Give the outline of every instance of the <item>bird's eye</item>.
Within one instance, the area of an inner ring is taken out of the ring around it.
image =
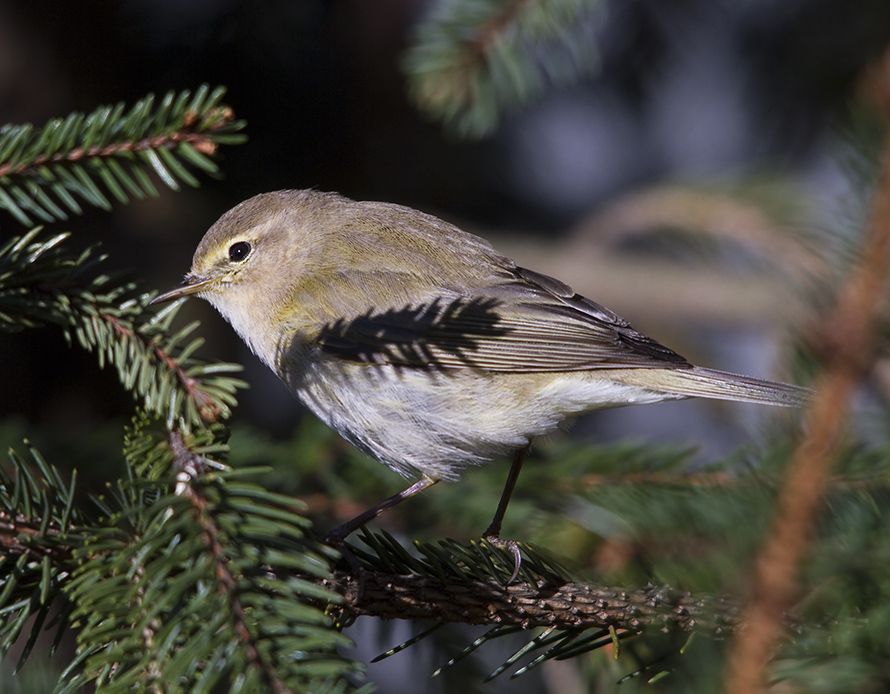
[[[251,246],[248,242],[240,241],[231,245],[228,251],[228,256],[231,262],[239,262],[245,259],[250,252]]]

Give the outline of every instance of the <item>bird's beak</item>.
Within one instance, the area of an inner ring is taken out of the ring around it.
[[[203,290],[216,279],[212,277],[206,278],[191,274],[185,276],[182,284],[178,287],[163,293],[151,300],[150,304],[156,304],[169,301],[201,292]]]

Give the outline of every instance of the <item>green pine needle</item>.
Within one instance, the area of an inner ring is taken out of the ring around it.
[[[0,544],[5,549],[0,561],[0,654],[5,653],[23,636],[25,641],[17,667],[21,667],[31,651],[57,597],[69,567],[56,559],[67,554],[69,545],[85,540],[81,528],[88,520],[74,505],[76,474],[66,481],[58,470],[46,462],[37,450],[26,441],[27,456],[22,456],[12,449],[8,452],[9,466],[0,466]]]
[[[136,293],[131,283],[114,283],[109,276],[97,274],[97,267],[104,258],[91,249],[78,253],[68,249],[68,234],[58,234],[48,237],[38,228],[0,245],[0,332],[11,332],[48,323],[62,327],[67,338],[97,355],[100,366],[110,365],[116,370],[122,385],[141,401],[142,406],[173,424],[181,420],[191,425],[206,425],[227,417],[235,403],[235,392],[246,384],[232,376],[242,368],[238,365],[205,362],[193,356],[204,340],[194,335],[199,323],[194,322],[174,331],[173,321],[182,302],[172,304],[156,312],[148,306],[149,296]]]
[[[448,126],[464,137],[480,137],[494,130],[506,109],[527,103],[549,86],[568,83],[597,67],[596,38],[593,34],[601,3],[596,0],[458,0],[437,5],[431,15],[416,27],[412,43],[403,59],[403,68],[409,78],[409,92],[419,109]]]
[[[152,172],[168,187],[176,191],[183,184],[194,187],[199,183],[193,171],[216,176],[219,169],[213,159],[220,145],[241,143],[247,138],[240,132],[244,125],[222,101],[226,89],[204,85],[195,91],[169,92],[158,100],[151,94],[127,109],[123,104],[100,107],[89,114],[74,113],[65,118],[52,119],[42,127],[9,124],[0,128],[0,209],[4,209],[20,224],[30,226],[36,221],[46,223],[82,213],[82,204],[110,210],[113,201],[121,204],[159,194],[148,172]]]

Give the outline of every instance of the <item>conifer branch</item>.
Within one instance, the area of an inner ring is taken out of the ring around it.
[[[123,103],[101,107],[89,114],[74,113],[63,119],[53,119],[40,129],[30,125],[7,125],[0,128],[0,208],[10,213],[19,223],[31,226],[34,218],[43,222],[66,219],[70,213],[82,213],[80,202],[107,210],[111,208],[111,198],[122,204],[133,199],[159,195],[150,175],[152,171],[165,185],[175,190],[183,183],[193,187],[199,184],[194,169],[214,176],[219,170],[213,159],[220,144],[236,144],[244,141],[243,122],[236,120],[233,111],[221,102],[226,90],[204,86],[194,91],[170,92],[158,101],[151,95],[139,101],[127,111]]]
[[[157,646],[157,634],[162,625],[157,619],[148,618],[141,631],[145,653],[150,655],[150,659],[146,667],[147,690],[155,694],[162,694],[164,690],[163,685],[161,664],[155,656]],[[146,578],[144,569],[133,556],[130,563],[136,587],[134,602],[134,608],[137,614],[144,615],[148,612],[148,606],[145,600],[145,590],[144,583]],[[116,663],[114,667],[119,667]]]
[[[374,616],[386,619],[432,620],[475,625],[517,625],[524,629],[553,626],[566,629],[615,628],[636,632],[651,628],[681,631],[702,630],[713,636],[722,637],[733,630],[738,620],[738,605],[728,598],[679,592],[667,586],[649,586],[633,589],[575,581],[502,584],[495,581],[443,581],[427,575],[390,573],[362,568],[359,572],[339,571],[319,584],[344,596],[343,607],[355,616]],[[220,591],[231,603],[237,620],[236,630],[254,664],[265,671],[270,664],[263,663],[246,625],[243,606],[238,604],[236,584],[218,540],[218,531],[206,514],[206,501],[185,482],[180,491],[191,503],[198,525],[204,534],[207,548],[213,558]],[[6,522],[0,525],[0,542],[9,556],[31,555],[38,559],[48,552],[25,542],[17,541]],[[53,557],[61,561],[70,561],[74,552],[72,546],[60,545],[52,548]],[[194,456],[186,450],[175,466],[194,466]],[[19,525],[18,531],[25,527],[29,536],[38,536],[36,528]],[[142,570],[134,566],[134,575]]]
[[[74,493],[76,476],[66,483],[56,469],[47,463],[35,449],[26,442],[28,458],[21,457],[14,451],[9,451],[10,465],[0,467],[0,564],[0,653],[6,652],[24,633],[28,634],[20,659],[20,664],[26,659],[42,628],[51,606],[57,598],[71,567],[71,547],[85,540],[81,530],[88,520],[75,505]]]
[[[230,364],[206,365],[190,356],[204,341],[199,337],[181,349],[176,344],[194,332],[199,324],[193,323],[169,337],[170,326],[181,303],[152,316],[145,296],[135,299],[112,292],[98,295],[82,293],[53,297],[69,306],[69,322],[65,334],[74,336],[87,351],[98,351],[101,365],[107,361],[115,366],[122,382],[143,399],[143,406],[150,411],[172,419],[183,415],[191,423],[211,424],[227,417],[234,402],[234,392],[245,384],[227,375],[241,371],[240,365]]]
[[[683,632],[698,631],[721,638],[733,630],[737,622],[738,606],[730,599],[694,595],[662,586],[648,586],[636,589],[623,589],[601,584],[566,582],[559,585],[522,582],[508,585],[485,581],[443,581],[432,577],[367,571],[357,576],[347,572],[338,572],[331,584],[345,599],[344,607],[357,616],[368,615],[389,619],[429,620],[476,625],[512,625],[527,629],[535,627],[554,627],[562,629],[614,629],[635,633],[650,629]]]
[[[514,625],[526,629],[537,627],[556,627],[562,629],[614,628],[634,633],[650,630],[689,632],[694,630],[719,639],[732,632],[738,624],[739,604],[728,596],[696,595],[664,586],[649,585],[641,588],[628,588],[575,580],[546,573],[531,572],[534,579],[507,585],[491,576],[484,580],[476,580],[471,569],[462,574],[440,578],[442,570],[428,567],[424,572],[395,572],[381,568],[383,559],[379,555],[369,561],[365,554],[360,569],[340,570],[318,584],[343,596],[341,608],[354,616],[374,616],[386,619],[426,620],[477,625]],[[187,482],[207,464],[184,446],[178,433],[171,435],[171,446],[179,450],[173,465],[181,470],[179,491],[190,503],[198,526],[204,534],[205,544],[214,561],[219,590],[231,604],[237,621],[236,630],[254,664],[265,671],[269,664],[263,662],[249,631],[242,606],[238,604],[236,584],[219,541],[218,532],[207,512],[207,501]],[[34,553],[35,549],[26,543],[12,541],[4,545],[11,556]],[[508,563],[492,548],[476,549],[488,553],[488,561],[509,571]],[[70,561],[74,552],[71,546],[54,547],[54,556],[61,561]],[[274,672],[269,670],[270,681],[274,682]],[[453,543],[447,546],[452,550],[459,545]]]
[[[492,50],[493,45],[501,38],[517,20],[520,15],[533,0],[510,0],[504,3],[497,13],[477,27],[475,35],[468,38],[467,43],[468,49],[477,56],[479,61],[484,61]]]
[[[840,292],[835,311],[819,324],[826,327],[820,337],[825,347],[826,361],[824,371],[820,376],[804,424],[805,435],[793,455],[778,499],[772,527],[757,558],[751,599],[744,612],[744,635],[735,639],[728,663],[725,684],[729,694],[745,694],[766,690],[766,668],[782,638],[783,627],[780,615],[790,607],[798,592],[798,576],[814,535],[817,516],[828,487],[854,389],[867,374],[874,359],[877,331],[890,263],[890,138],[885,135],[881,163],[881,173],[875,189],[867,231],[859,263]],[[890,93],[890,81],[884,88]],[[890,61],[890,52],[884,59]]]
[[[238,596],[237,582],[231,571],[224,551],[220,543],[220,532],[208,511],[209,501],[191,481],[208,472],[207,460],[189,450],[179,431],[172,431],[169,438],[173,459],[173,469],[176,473],[178,492],[190,502],[195,520],[204,535],[206,547],[213,560],[218,591],[228,603],[233,619],[233,627],[252,666],[262,673],[265,686],[277,694],[284,694],[289,691],[278,674],[274,665],[262,655],[252,635],[245,616],[245,609]]]
[[[60,234],[44,240],[38,228],[21,237],[13,238],[0,248],[0,331],[10,332],[45,324],[56,325],[88,351],[96,352],[101,366],[108,363],[114,366],[124,387],[140,398],[148,410],[173,421],[181,417],[193,424],[206,425],[226,417],[235,401],[234,393],[245,384],[232,376],[241,366],[230,364],[209,364],[192,356],[203,343],[203,339],[191,337],[199,325],[196,321],[174,332],[171,325],[180,304],[174,304],[156,313],[148,305],[149,296],[136,294],[132,284],[113,285],[109,277],[95,273],[103,258],[90,249],[78,254],[67,250],[68,234]]]
[[[121,340],[127,342],[135,341],[140,345],[139,350],[145,354],[153,356],[153,361],[159,369],[164,369],[175,379],[188,401],[204,423],[209,424],[216,422],[228,414],[228,410],[223,403],[217,400],[201,380],[189,374],[177,356],[134,326],[132,322],[123,320],[105,307],[92,303],[87,306],[88,311],[84,311],[85,316],[94,313],[107,323]],[[236,366],[233,370],[239,370]]]
[[[340,623],[358,615],[492,626],[485,640],[537,627],[546,630],[528,642],[544,650],[526,668],[550,658],[570,657],[635,635],[698,633],[719,639],[736,629],[738,610],[734,600],[653,586],[631,589],[581,582],[527,546],[518,584],[504,585],[512,569],[512,555],[483,543],[415,542],[412,553],[387,534],[364,532],[365,547],[348,546],[355,561],[333,575],[312,561],[312,544],[301,549],[277,540],[297,531],[286,508],[296,502],[239,482],[250,471],[233,472],[208,459],[212,438],[196,439],[160,428],[143,418],[127,436],[127,460],[144,467],[140,478],[159,480],[161,497],[143,482],[121,486],[105,509],[106,521],[82,524],[76,542],[68,541],[51,524],[40,531],[40,516],[29,517],[27,527],[45,534],[37,544],[53,542],[52,574],[67,577],[58,584],[74,604],[85,670],[75,683],[121,684],[138,681],[161,689],[182,664],[173,651],[157,650],[179,629],[179,649],[204,644],[190,657],[209,669],[217,649],[235,641],[249,672],[259,673],[263,690],[293,691],[299,669],[280,675],[278,666],[293,667],[274,640],[288,642],[308,627],[280,621],[289,612],[306,619],[304,610],[311,605],[317,620],[324,610],[341,613]],[[43,559],[29,539],[8,543],[8,559],[38,566]],[[318,622],[312,639],[338,637],[329,624]],[[191,581],[214,588],[193,591]],[[165,594],[161,611],[156,601]],[[188,582],[172,579],[189,575]]]
[[[7,511],[0,509],[0,545],[6,555],[13,556],[28,555],[31,559],[36,560],[45,556],[65,558],[69,553],[69,548],[62,546],[37,544],[32,541],[58,537],[59,531],[51,525],[45,528],[40,527],[43,523],[42,519],[27,518],[21,515],[14,516]]]
[[[419,109],[453,127],[464,136],[479,137],[493,130],[505,108],[525,103],[548,85],[568,82],[596,66],[595,38],[589,34],[598,3],[587,0],[460,0],[439,4],[430,16],[416,28],[412,44],[404,56],[403,66],[409,80],[409,92]]]
[[[203,154],[210,156],[217,154],[218,145],[212,137],[215,132],[228,126],[234,119],[234,113],[227,107],[223,106],[216,112],[211,114],[211,123],[206,132],[195,132],[191,130],[196,125],[196,116],[186,114],[180,130],[139,140],[114,142],[101,146],[94,146],[87,149],[80,147],[50,155],[45,154],[37,156],[29,161],[0,165],[0,177],[15,175],[34,175],[43,166],[60,163],[72,163],[91,158],[104,158],[131,153],[137,153],[149,150],[172,149],[181,143],[187,143]]]
[[[299,515],[296,501],[270,493],[244,480],[252,471],[232,471],[206,457],[218,447],[208,431],[193,435],[166,430],[142,416],[127,436],[127,458],[143,465],[142,479],[123,481],[110,488],[110,498],[95,500],[102,514],[93,520],[82,519],[77,536],[67,536],[45,523],[35,534],[35,540],[13,542],[0,565],[0,610],[15,617],[16,630],[0,629],[0,650],[8,647],[41,605],[31,598],[33,580],[23,581],[17,567],[47,567],[58,580],[44,588],[46,606],[63,592],[72,607],[64,625],[77,629],[80,672],[74,671],[62,691],[76,691],[90,683],[124,689],[137,685],[163,692],[165,683],[178,682],[190,691],[215,692],[214,683],[243,681],[250,691],[342,691],[344,678],[356,668],[335,651],[347,644],[318,605],[336,604],[340,598],[321,584],[329,577],[328,560],[332,553],[304,534],[310,523]],[[51,543],[56,550],[50,563],[33,552],[32,543]],[[21,501],[8,484],[0,484],[0,506]],[[19,475],[29,475],[28,466],[18,461]],[[32,641],[43,626],[38,622],[30,634]]]
[[[388,533],[362,530],[363,548],[351,543],[344,550],[348,559],[325,585],[343,596],[341,623],[359,615],[391,619],[430,620],[438,624],[453,623],[490,626],[490,630],[449,662],[447,668],[488,640],[540,627],[545,631],[531,638],[525,649],[545,649],[526,668],[535,667],[546,659],[573,657],[617,641],[646,634],[688,635],[693,632],[713,638],[722,638],[736,629],[738,608],[733,599],[705,594],[697,595],[652,585],[631,589],[580,581],[531,547],[524,546],[518,583],[506,583],[513,570],[513,554],[482,542],[464,544],[449,540],[414,542],[410,552]],[[387,657],[407,648],[434,631],[430,629],[377,657]],[[516,661],[512,658],[490,676],[495,676]],[[788,627],[797,628],[789,618]]]

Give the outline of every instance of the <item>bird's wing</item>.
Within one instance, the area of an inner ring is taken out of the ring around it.
[[[349,319],[341,319],[325,325],[317,335],[316,343],[324,353],[353,361],[372,364],[389,364],[409,368],[444,369],[472,368],[500,372],[552,372],[615,368],[689,368],[690,364],[681,356],[635,330],[624,320],[609,310],[575,293],[568,285],[547,276],[511,265],[501,269],[496,279],[484,287],[461,293],[443,291],[416,303],[377,312],[371,311]]]

